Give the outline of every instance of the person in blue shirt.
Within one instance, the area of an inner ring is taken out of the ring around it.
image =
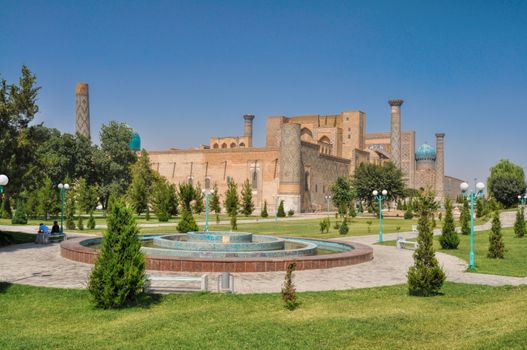
[[[49,234],[49,229],[46,224],[40,223],[39,228],[39,233]]]

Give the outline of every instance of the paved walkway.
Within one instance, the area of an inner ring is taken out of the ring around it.
[[[339,238],[335,240],[349,242],[356,242],[371,245],[374,250],[374,259],[367,263],[323,270],[313,270],[299,271],[295,273],[295,282],[299,291],[311,291],[338,290],[392,285],[406,283],[406,272],[413,262],[412,255],[413,251],[396,249],[395,247],[372,245],[378,240],[376,235]],[[0,280],[30,285],[67,288],[84,288],[92,266],[64,259],[59,255],[59,244],[43,246],[30,243],[11,246],[0,249]],[[512,285],[527,284],[527,278],[522,278],[472,273],[465,273],[466,262],[456,257],[441,253],[437,253],[438,260],[443,267],[448,281],[490,285]],[[235,292],[240,293],[256,293],[279,292],[284,278],[284,272],[269,272],[265,273],[235,273]],[[503,212],[502,217],[503,227],[512,226],[515,213]],[[385,234],[384,240],[395,240],[399,234],[408,239],[414,237],[415,233],[408,232],[396,234]],[[218,274],[208,273],[210,287],[215,291]],[[475,228],[480,230],[489,228],[486,224]],[[169,275],[191,275],[188,273],[173,273]]]

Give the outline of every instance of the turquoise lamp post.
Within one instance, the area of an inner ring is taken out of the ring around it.
[[[386,199],[388,192],[387,190],[382,190],[380,194],[379,191],[375,190],[372,193],[375,199],[378,201],[379,205],[379,226],[380,224],[379,231],[379,242],[383,242],[383,234],[382,219],[382,215],[383,201]]]
[[[3,174],[1,174],[0,177],[0,195],[2,195],[4,191],[4,186],[6,186],[8,184],[9,180],[7,176]]]
[[[483,191],[485,187],[485,184],[479,181],[476,185],[476,192],[468,192],[469,184],[464,182],[460,185],[460,189],[464,197],[466,197],[470,202],[470,244],[469,263],[468,270],[474,269],[475,265],[474,240],[474,208],[475,202],[478,198],[483,196]]]
[[[329,218],[330,207],[331,195],[326,195],[325,198],[327,202],[327,214]]]
[[[214,195],[214,190],[212,189],[203,189],[202,191],[203,195],[204,193],[206,206],[205,211],[205,232],[208,232],[209,214],[209,198],[213,193]]]
[[[518,200],[520,205],[525,206],[527,202],[527,194],[523,195],[525,196],[519,195],[518,196]]]
[[[65,195],[65,191],[69,189],[70,188],[69,184],[65,184],[59,183],[58,186],[59,189],[61,194],[61,223],[60,232],[63,233],[64,233],[63,227],[64,219],[64,213]]]

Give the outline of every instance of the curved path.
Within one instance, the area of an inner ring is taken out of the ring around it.
[[[374,245],[377,240],[377,235],[342,237],[335,240],[362,243],[372,246],[374,250],[374,259],[366,263],[323,270],[313,270],[299,271],[295,273],[295,282],[298,291],[313,291],[336,290],[382,286],[406,283],[406,272],[413,262],[411,250],[401,250],[394,247]],[[0,249],[0,281],[41,286],[67,288],[85,288],[88,275],[93,266],[68,260],[61,257],[58,244],[43,246],[31,243],[5,247]],[[482,274],[464,272],[467,263],[463,260],[447,254],[437,253],[437,257],[445,272],[449,281],[467,283],[491,285],[512,285],[527,284],[527,277],[523,278]],[[235,292],[240,293],[256,293],[279,292],[284,278],[284,272],[268,272],[264,273],[235,273]],[[503,212],[502,218],[504,228],[513,224],[515,212]],[[402,233],[398,234],[385,234],[385,240],[393,240],[402,235],[406,238],[414,237],[416,233]],[[209,273],[209,286],[215,291],[218,274]],[[488,224],[475,228],[479,230],[488,229]],[[172,273],[169,275],[193,275],[190,273]]]

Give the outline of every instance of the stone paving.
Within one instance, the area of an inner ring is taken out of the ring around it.
[[[397,249],[395,247],[372,245],[378,240],[376,235],[344,237],[335,240],[362,243],[372,246],[374,250],[374,259],[370,262],[355,265],[322,270],[313,270],[299,271],[295,273],[295,282],[298,291],[313,291],[338,290],[392,285],[406,283],[406,272],[413,261],[412,256],[413,251]],[[61,258],[59,251],[59,244],[43,246],[31,243],[5,247],[0,249],[0,281],[49,287],[72,288],[85,288],[88,275],[93,266]],[[527,278],[470,273],[465,272],[466,262],[456,257],[437,252],[437,257],[447,275],[447,280],[455,282],[491,285],[512,285],[527,284]],[[265,273],[235,273],[235,292],[240,293],[258,293],[279,292],[284,278],[284,272],[269,272]],[[502,217],[504,227],[513,225],[515,212],[503,212]],[[415,233],[408,232],[396,234],[385,234],[384,240],[393,240],[400,236],[407,238],[415,237]],[[208,272],[209,286],[212,291],[216,290],[218,274]],[[157,275],[200,275],[187,273],[167,273],[151,272]],[[488,224],[476,228],[477,230],[488,229]]]

